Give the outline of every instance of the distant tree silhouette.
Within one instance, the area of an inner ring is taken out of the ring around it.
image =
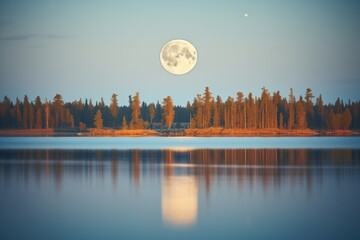
[[[88,108],[90,112],[92,112],[94,107],[92,102],[92,98],[91,100],[90,98]]]
[[[299,129],[306,129],[307,127],[306,116],[306,112],[303,100],[304,99],[300,96],[299,100],[296,104],[296,128]]]
[[[246,122],[245,107],[244,96],[242,92],[237,92],[236,104],[236,128],[246,128],[245,123]]]
[[[103,128],[103,122],[102,113],[100,109],[99,110],[98,109],[94,118],[94,125],[96,129],[100,129]]]
[[[209,89],[209,87],[206,87],[203,96],[203,104],[204,102],[203,111],[203,128],[207,128],[210,126],[211,118],[211,106],[212,94]]]
[[[270,115],[269,114],[269,104],[270,106],[269,98],[270,96],[268,91],[266,87],[264,87],[262,88],[261,101],[261,109],[260,113],[261,117],[261,127],[259,128],[268,128],[269,126]]]
[[[225,102],[224,118],[225,122],[225,128],[235,128],[236,116],[236,106],[233,98],[229,96],[227,100]]]
[[[293,89],[291,87],[289,96],[288,113],[288,129],[293,129],[295,126],[295,115],[294,106],[296,99],[295,101],[295,97],[293,93]]]
[[[339,114],[335,114],[333,109],[330,109],[330,111],[327,121],[327,125],[329,129],[336,130],[340,129],[341,121],[341,116]]]
[[[158,122],[158,123],[162,121],[162,115],[163,111],[160,103],[159,102],[158,100],[155,106],[155,115],[154,122]]]
[[[165,98],[164,97],[162,104],[163,102],[162,110],[163,108],[163,124],[169,129],[171,128],[174,118],[175,115],[173,102],[171,97],[169,96]]]
[[[93,126],[93,121],[90,121],[93,119],[90,117],[94,115],[94,106],[92,102],[92,100],[90,97],[89,102],[86,110],[86,106],[84,110],[85,111],[84,114],[84,119],[86,126],[91,127]]]
[[[64,104],[62,96],[58,93],[59,94],[56,94],[53,100],[53,104],[52,105],[53,109],[52,113],[55,121],[54,126],[55,128],[62,126],[63,121],[64,117],[64,111],[63,106],[64,108]]]
[[[201,95],[199,93],[196,98],[194,98],[193,106],[194,112],[193,117],[194,123],[196,128],[204,128],[204,123],[203,125],[204,118],[203,113],[203,100]]]
[[[315,118],[314,107],[312,100],[314,97],[314,96],[311,89],[307,87],[305,96],[306,112],[306,117],[307,125],[312,128],[313,128],[315,124],[314,119]]]
[[[41,129],[43,124],[43,118],[42,105],[40,96],[37,96],[35,100],[35,107],[34,112],[35,110],[35,128],[37,129]]]
[[[248,96],[248,100],[247,109],[248,107],[247,113],[248,111],[247,117],[248,115],[247,119],[248,127],[254,129],[252,128],[256,128],[257,124],[257,113],[255,100],[252,95],[252,93],[249,93]]]
[[[23,128],[22,113],[21,108],[20,101],[17,97],[16,102],[16,106],[15,111],[17,126],[19,128]]]
[[[316,100],[316,104],[314,108],[315,120],[315,127],[319,129],[325,129],[325,109],[322,98],[322,97],[321,93],[320,95]]]
[[[50,114],[50,107],[49,103],[47,99],[45,99],[45,125],[47,130],[49,128]]]
[[[110,110],[112,117],[112,123],[113,127],[116,127],[116,118],[118,114],[118,105],[117,94],[113,93],[111,99]]]
[[[334,110],[335,115],[336,114],[341,114],[342,112],[342,106],[341,102],[339,98],[338,97],[335,103]]]
[[[211,105],[212,103],[213,115],[213,126],[215,127],[219,127],[220,125],[220,114],[218,105],[213,98]]]
[[[152,126],[153,122],[155,115],[155,105],[154,103],[150,103],[148,109],[149,107],[149,110],[150,122]]]
[[[62,127],[70,128],[74,128],[74,118],[72,114],[70,113],[69,109],[66,109],[64,115],[64,119],[62,125]]]
[[[99,108],[103,109],[105,107],[105,103],[103,97],[101,97],[99,104]]]
[[[138,92],[136,92],[136,94],[132,99],[131,105],[132,113],[132,117],[131,124],[132,128],[137,129],[143,129],[143,122],[140,116],[141,112],[140,111],[140,96]]]
[[[29,127],[29,114],[30,106],[27,95],[24,96],[23,109],[23,127],[24,129],[28,129]]]
[[[280,124],[280,120],[280,114],[283,113],[284,109],[282,106],[282,99],[279,91],[278,91],[273,94],[273,116],[273,127],[276,128],[280,128],[280,125],[281,123],[281,128],[283,128],[283,118],[282,120]]]

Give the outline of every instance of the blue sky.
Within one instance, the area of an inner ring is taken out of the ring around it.
[[[197,93],[202,93],[205,86],[209,86],[214,95],[235,96],[237,91],[259,95],[264,85],[272,92],[279,90],[284,97],[288,96],[289,88],[293,87],[297,96],[303,95],[307,87],[312,88],[316,97],[321,93],[326,101],[334,101],[338,96],[345,100],[359,100],[360,78],[360,2],[345,0],[307,0],[301,1],[287,0],[201,1],[49,1],[26,1],[10,0],[0,2],[0,97],[8,96],[13,100],[26,94],[32,99],[38,95],[52,99],[57,92],[61,93],[65,101],[90,98],[96,101],[102,97],[109,103],[112,93],[118,93],[119,104],[127,104],[128,96],[139,90],[142,101],[154,102],[170,95],[177,105],[185,105],[187,100],[191,101]],[[196,47],[198,54],[198,63],[190,73],[178,76],[170,74],[162,68],[159,58],[161,48],[167,41],[178,38],[185,39]]]

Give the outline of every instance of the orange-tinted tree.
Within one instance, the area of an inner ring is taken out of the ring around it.
[[[99,110],[101,109],[97,110],[97,112],[94,118],[94,125],[96,129],[100,129],[103,128],[103,120],[101,110]]]
[[[171,128],[174,118],[175,115],[173,102],[171,97],[170,96],[166,96],[168,97],[164,98],[162,104],[163,102],[162,110],[163,108],[163,124],[169,129]]]
[[[139,92],[136,92],[136,94],[132,99],[131,103],[132,115],[131,126],[135,129],[143,129],[143,122],[140,116],[141,112],[140,111],[140,97]]]

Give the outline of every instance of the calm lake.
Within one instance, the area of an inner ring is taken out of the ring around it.
[[[0,137],[0,239],[290,239],[360,239],[360,137],[257,137],[243,138],[141,137],[137,138],[87,137]]]

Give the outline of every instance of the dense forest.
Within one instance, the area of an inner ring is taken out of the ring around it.
[[[0,129],[33,129],[56,128],[74,128],[82,130],[88,128],[142,129],[177,128],[201,128],[218,127],[234,129],[263,129],[268,128],[291,129],[314,129],[318,130],[327,129],[331,130],[346,129],[360,129],[359,113],[360,107],[360,101],[344,102],[338,98],[335,103],[324,103],[321,95],[316,98],[309,87],[303,96],[296,99],[291,88],[288,97],[282,97],[278,91],[271,94],[264,86],[260,97],[254,97],[251,92],[246,96],[241,92],[237,92],[235,97],[228,96],[224,101],[220,96],[214,97],[207,86],[202,94],[198,94],[192,102],[188,101],[186,106],[175,106],[170,96],[165,97],[162,102],[150,103],[141,102],[139,93],[128,97],[129,102],[128,106],[119,106],[117,96],[114,92],[111,97],[111,103],[108,107],[102,98],[94,103],[92,99],[78,100],[71,102],[64,102],[61,94],[56,94],[52,100],[43,100],[38,96],[32,101],[25,95],[23,100],[17,99],[13,103],[6,95],[0,103]]]

